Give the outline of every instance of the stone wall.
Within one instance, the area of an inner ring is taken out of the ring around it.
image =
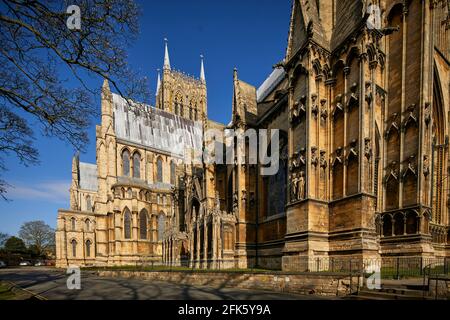
[[[199,272],[155,272],[121,271],[99,271],[98,275],[104,277],[110,277],[133,278],[155,281],[164,281],[179,284],[185,284],[197,286],[208,286],[218,288],[228,287],[233,288],[259,290],[265,290],[309,295],[334,296],[346,296],[357,290],[358,277],[354,277],[332,274],[325,275],[315,274],[291,274],[287,273],[273,274],[260,273],[258,274],[249,273]]]

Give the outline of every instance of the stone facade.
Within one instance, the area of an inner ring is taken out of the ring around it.
[[[227,126],[208,120],[206,86],[203,64],[200,79],[194,79],[171,69],[167,46],[162,81],[158,81],[156,108],[146,108],[134,123],[130,112],[121,112],[124,103],[104,85],[102,96],[102,124],[97,129],[97,166],[80,163],[75,157],[72,170],[71,209],[59,211],[57,237],[57,264],[96,264],[100,265],[137,264],[149,261],[202,268],[255,267],[296,270],[317,258],[338,258],[369,259],[384,256],[446,257],[450,255],[449,214],[449,111],[450,93],[449,0],[387,0],[369,1],[360,0],[317,1],[294,0],[285,59],[273,67],[274,71],[258,89],[242,81],[235,69],[233,83],[232,121]],[[210,129],[223,130],[280,129],[280,169],[275,176],[262,176],[260,166],[238,161],[233,165],[208,164],[186,165],[163,144],[156,146],[156,139],[138,132],[161,127],[154,122],[145,122],[141,117],[162,118],[162,122],[189,128],[195,150],[197,133]],[[373,27],[370,5],[377,5],[380,13],[379,25]]]

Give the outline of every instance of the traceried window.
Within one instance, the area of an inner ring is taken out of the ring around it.
[[[139,153],[137,151],[133,156],[133,177],[139,179],[140,177],[140,167],[141,157]]]
[[[141,211],[139,216],[140,230],[140,239],[142,240],[146,240],[147,238],[148,221],[147,220],[147,212],[145,209]]]
[[[170,174],[171,184],[174,185],[176,184],[176,166],[174,161],[171,161],[170,170]]]
[[[157,182],[163,183],[163,163],[161,158],[158,158],[157,163]]]
[[[90,240],[88,240],[87,239],[85,248],[86,252],[86,257],[90,257],[91,255],[91,244],[92,244]]]
[[[123,176],[129,176],[130,174],[130,154],[128,150],[124,150],[122,154],[122,172]]]
[[[162,213],[161,213],[158,218],[158,241],[162,241],[164,239],[165,227],[165,215]]]
[[[76,257],[77,253],[77,243],[75,239],[74,238],[71,242],[72,250],[72,256],[75,257]]]
[[[132,229],[131,231],[132,225],[132,219],[130,211],[127,209],[126,208],[124,215],[124,238],[127,239],[131,239],[131,237]]]

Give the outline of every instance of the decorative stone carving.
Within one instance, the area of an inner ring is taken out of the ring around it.
[[[305,199],[305,191],[306,181],[304,171],[301,171],[298,180],[298,200],[302,200]]]
[[[317,103],[317,98],[318,98],[317,94],[312,94],[311,98],[312,100],[312,104],[311,111],[315,119],[317,119],[319,111],[319,109]]]
[[[416,161],[416,157],[415,155],[411,155],[408,159],[408,163],[407,167],[403,170],[402,179],[403,180],[404,180],[408,177],[407,176],[411,174],[412,175],[415,177],[417,176]]]
[[[320,166],[322,169],[326,169],[328,165],[326,158],[326,152],[325,150],[321,150],[320,153],[320,161],[319,159]]]
[[[343,112],[344,110],[342,102],[342,94],[338,94],[340,95],[337,95],[335,100],[336,100],[335,106],[333,110],[332,115],[335,119],[336,117],[339,112]]]
[[[250,207],[253,208],[255,204],[256,199],[255,198],[255,194],[254,192],[250,192]]]
[[[358,158],[358,150],[357,139],[356,141],[355,139],[350,142],[350,149],[347,158],[347,162],[351,161],[352,160],[357,160]]]
[[[371,88],[372,83],[369,81],[367,81],[366,84],[366,89],[365,100],[367,103],[369,108],[371,108],[372,103],[373,99],[373,94]]]
[[[245,206],[247,199],[247,192],[246,190],[242,190],[242,192],[241,201],[242,201],[244,206]]]
[[[317,153],[318,148],[316,147],[312,147],[311,150],[311,164],[316,167],[317,167],[317,166],[319,162],[318,156]]]
[[[416,110],[416,106],[415,104],[411,104],[407,109],[408,114],[404,120],[402,128],[403,132],[405,132],[408,127],[408,126],[413,125],[418,126],[418,118],[415,111]]]
[[[426,104],[425,102],[424,113],[424,120],[427,127],[428,127],[431,122],[431,104],[427,102]]]
[[[397,162],[393,160],[389,166],[387,175],[385,178],[385,183],[388,183],[391,179],[398,180],[399,176],[399,172],[397,164]]]
[[[385,134],[385,139],[388,139],[390,135],[390,133],[394,130],[398,132],[399,132],[399,126],[397,122],[398,114],[399,113],[393,113],[390,118],[390,123],[387,128]]]
[[[290,181],[291,181],[291,189],[290,187],[291,193],[291,201],[293,202],[298,200],[298,184],[299,180],[296,173],[292,173]]]
[[[427,155],[424,155],[423,160],[423,173],[425,177],[428,177],[430,173],[430,169],[429,158]]]
[[[359,100],[358,96],[357,91],[358,86],[357,83],[353,83],[351,87],[350,88],[350,95],[348,99],[347,106],[347,112],[349,112],[353,109],[351,108],[358,106]]]
[[[238,212],[239,205],[238,201],[239,203],[239,198],[238,193],[236,190],[233,195],[233,211],[236,215]]]
[[[289,114],[290,122],[294,124],[295,124],[299,121],[302,116],[306,114],[306,96],[302,96],[299,100],[300,101],[295,102],[293,107],[290,111],[290,116]]]
[[[325,122],[328,117],[328,112],[326,108],[326,106],[327,100],[325,99],[321,99],[320,104],[321,104],[321,108],[320,115],[323,120],[324,120]]]
[[[371,139],[369,138],[365,138],[364,143],[364,154],[368,161],[369,160],[370,160],[372,156],[372,152]]]
[[[340,163],[341,164],[343,163],[342,156],[342,152],[343,148],[342,147],[338,147],[335,152],[335,157],[332,163],[332,165],[333,167],[338,164]]]
[[[305,199],[305,191],[306,181],[304,171],[299,172],[301,173],[294,173],[291,177],[291,201],[293,202]]]

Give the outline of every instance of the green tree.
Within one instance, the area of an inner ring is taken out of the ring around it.
[[[4,247],[5,250],[12,253],[22,253],[26,252],[27,249],[23,240],[14,236],[13,236],[6,240]]]
[[[22,225],[19,234],[20,238],[23,239],[28,247],[33,250],[34,253],[41,256],[45,254],[47,250],[51,250],[54,245],[55,241],[55,231],[43,221],[30,221],[32,222],[27,222]]]
[[[0,231],[0,249],[3,248],[4,245],[6,241],[9,237],[9,235],[5,233],[1,233]]]
[[[140,10],[134,0],[38,0],[32,1],[2,0],[0,15],[0,174],[6,170],[5,159],[10,156],[16,156],[23,165],[38,164],[39,154],[33,143],[35,129],[49,137],[55,137],[71,144],[75,149],[83,151],[88,141],[87,130],[90,126],[93,116],[98,115],[96,100],[100,87],[93,88],[86,84],[86,79],[108,79],[116,91],[125,98],[144,102],[149,96],[146,78],[138,75],[128,66],[126,50],[138,35]],[[7,182],[0,180],[0,197],[6,198]],[[69,23],[74,18],[81,22],[80,28]],[[72,5],[80,9],[78,14]],[[75,80],[69,83],[68,79]]]

